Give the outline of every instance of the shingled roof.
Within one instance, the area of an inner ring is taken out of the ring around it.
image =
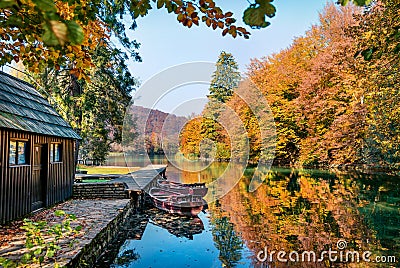
[[[36,90],[33,86],[26,82],[0,71],[0,128],[5,128],[53,136],[76,139],[80,139],[80,137],[71,127]]]

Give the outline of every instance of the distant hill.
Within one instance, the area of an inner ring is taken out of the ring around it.
[[[135,132],[139,136],[128,143],[127,148],[131,151],[139,153],[145,152],[152,154],[163,154],[161,143],[165,149],[167,145],[171,149],[178,149],[179,133],[188,120],[188,118],[182,116],[178,116],[160,111],[147,108],[140,106],[131,106],[130,110],[126,113],[131,115],[132,124]],[[118,151],[122,150],[122,146],[114,146],[114,150]]]

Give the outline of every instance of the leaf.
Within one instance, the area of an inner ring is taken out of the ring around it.
[[[238,37],[237,36],[237,31],[236,31],[232,32],[233,39],[234,38]]]
[[[54,215],[58,217],[63,216],[67,213],[66,212],[62,210],[56,210],[54,213]]]
[[[75,221],[77,218],[75,214],[68,214],[68,216],[71,220]]]
[[[63,23],[58,21],[49,21],[51,22],[45,24],[43,27],[45,31],[42,37],[45,44],[50,46],[63,45],[64,45],[67,40],[68,40],[67,35],[68,30],[67,25]]]
[[[184,20],[184,16],[181,12],[177,17],[177,20],[180,22]]]
[[[0,265],[5,268],[13,268],[17,267],[17,264],[15,263],[11,260],[5,259],[7,258],[0,257]]]
[[[192,20],[193,19],[197,17],[198,17],[198,13],[197,12],[193,12],[191,15]]]
[[[33,248],[34,245],[33,244],[31,241],[32,240],[27,240],[25,243],[25,247],[29,249]]]
[[[29,253],[25,253],[22,257],[21,259],[23,263],[27,263],[31,258],[31,255]]]
[[[243,17],[243,21],[248,25],[253,28],[264,28],[270,25],[270,23],[265,21],[265,14],[266,16],[265,10],[260,9],[262,8],[249,7],[249,8],[245,10]]]
[[[55,250],[47,250],[46,256],[50,258],[52,258],[55,254]]]
[[[339,0],[337,3],[343,6],[346,6],[348,4],[349,0]]]
[[[233,12],[227,12],[226,14],[225,12],[225,17],[231,17],[233,14]]]
[[[165,3],[165,0],[157,0],[157,8],[159,9],[163,7]]]
[[[261,6],[259,7],[265,14],[266,15],[270,18],[274,17],[276,12],[276,8],[271,4],[269,3],[267,3],[263,5],[259,5]]]
[[[361,6],[369,5],[372,1],[370,0],[353,0],[353,1],[356,5]]]
[[[206,24],[209,28],[211,25],[211,19],[207,18],[206,20]]]
[[[24,23],[20,16],[16,15],[13,15],[9,17],[8,18],[5,23],[8,26],[12,26],[19,27],[24,26]],[[1,7],[1,3],[0,5]]]
[[[42,253],[42,248],[36,248],[38,249],[34,250],[33,254],[34,252],[34,255],[38,255]]]
[[[32,1],[40,10],[45,11],[52,12],[56,12],[57,10],[53,0],[32,0]]]
[[[84,35],[83,30],[79,24],[74,21],[67,21],[66,23],[68,31],[68,41],[70,41],[73,45],[77,45],[82,43],[84,39]]]

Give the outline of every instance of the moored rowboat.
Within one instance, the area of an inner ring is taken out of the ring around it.
[[[186,194],[201,195],[199,196],[203,197],[207,194],[208,190],[208,189],[205,185],[205,183],[200,183],[186,184],[180,183],[164,180],[158,180],[158,187],[164,189],[179,193]]]
[[[150,190],[149,194],[155,207],[170,213],[188,216],[195,216],[201,212],[205,203],[201,196],[197,195],[184,194],[161,188],[154,187]]]

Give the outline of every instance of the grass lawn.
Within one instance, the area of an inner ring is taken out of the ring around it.
[[[80,170],[84,170],[88,171],[88,174],[126,174],[133,171],[140,169],[139,167],[131,168],[125,167],[101,166],[90,166],[78,165],[78,169]]]

